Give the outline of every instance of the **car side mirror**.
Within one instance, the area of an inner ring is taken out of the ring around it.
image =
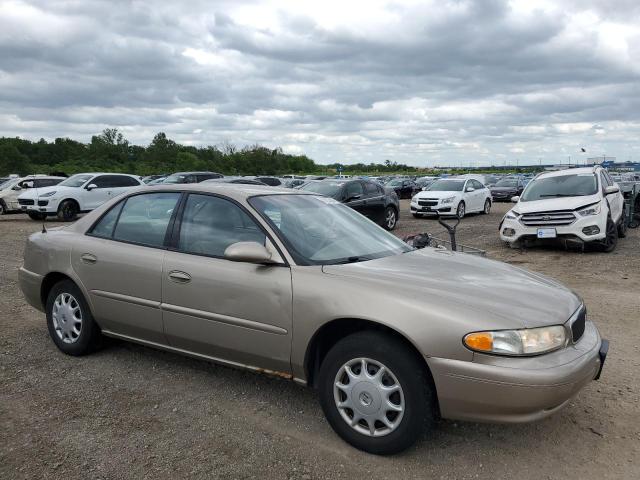
[[[614,186],[607,186],[605,189],[605,195],[608,195],[618,193],[620,190],[618,186],[616,185],[612,185]]]
[[[516,203],[519,201],[520,197],[518,196],[514,196],[511,198],[511,202]]]
[[[224,252],[224,258],[231,261],[261,264],[268,264],[275,263],[272,258],[272,254],[268,251],[266,247],[256,242],[238,242],[228,246]]]
[[[92,183],[93,184],[89,184],[86,188],[87,191],[90,191],[94,189],[98,188],[97,185]]]
[[[468,187],[466,190],[466,192],[471,192],[475,191],[475,188],[471,187]]]

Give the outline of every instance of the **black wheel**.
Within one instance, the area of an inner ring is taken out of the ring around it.
[[[464,218],[466,211],[466,207],[464,201],[461,201],[458,205],[456,210],[456,214],[459,219],[460,219]]]
[[[59,206],[57,212],[57,216],[59,220],[66,221],[72,221],[76,219],[79,210],[78,206],[76,202],[72,200],[64,200]]]
[[[339,436],[355,447],[370,453],[384,455],[397,453],[410,447],[426,430],[431,428],[435,417],[435,396],[430,375],[421,359],[400,339],[375,331],[363,331],[345,337],[333,346],[322,362],[319,378],[319,392],[321,406],[330,425]]]
[[[488,198],[487,200],[486,198],[483,210],[481,213],[486,215],[490,213],[491,207],[491,202]]]
[[[606,238],[599,242],[600,250],[607,253],[612,252],[616,248],[618,240],[618,228],[609,215],[607,220],[606,231]]]
[[[27,213],[30,218],[35,221],[41,221],[45,219],[45,214],[38,212],[32,211],[28,211]]]
[[[385,210],[384,221],[384,225],[383,225],[386,230],[391,231],[396,228],[397,222],[397,212],[395,208],[391,206],[387,206]]]
[[[76,356],[84,355],[93,351],[99,346],[100,336],[100,330],[95,321],[80,289],[71,280],[65,280],[56,284],[49,293],[46,304],[46,314],[49,333],[56,346],[64,353]]]
[[[0,215],[4,215],[6,213],[7,209],[6,210],[6,205],[2,199],[0,199]]]
[[[621,217],[620,222],[617,227],[618,233],[618,237],[621,238],[625,238],[627,235],[627,230],[628,226],[627,221],[626,210],[623,205],[623,209]]]

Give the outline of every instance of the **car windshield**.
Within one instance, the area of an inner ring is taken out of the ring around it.
[[[311,195],[269,195],[250,198],[249,203],[258,211],[279,235],[298,265],[325,265],[358,262],[400,254],[412,250],[407,244],[356,212],[333,199]]]
[[[465,180],[438,180],[427,187],[427,191],[462,191],[464,186]]]
[[[57,185],[64,187],[72,187],[76,188],[80,187],[93,177],[93,175],[83,174],[78,174],[70,177]]]
[[[307,184],[300,187],[300,190],[302,190],[320,194],[336,198],[342,186],[342,183],[336,182],[332,182],[320,181],[318,182],[311,182]]]
[[[499,181],[494,185],[497,187],[517,187],[518,182],[516,181],[518,180],[508,179],[504,179]]]
[[[11,179],[7,180],[3,181],[5,182],[0,183],[0,190],[3,190],[12,187],[13,185],[18,183],[19,179]]]
[[[188,175],[189,174],[173,174],[164,179],[165,180],[161,183],[168,184],[179,184],[186,183]]]
[[[591,174],[569,174],[571,175],[551,176],[552,177],[539,178],[530,182],[524,192],[520,200],[523,201],[533,201],[548,198],[584,196],[594,195],[597,191],[597,181],[595,175]]]

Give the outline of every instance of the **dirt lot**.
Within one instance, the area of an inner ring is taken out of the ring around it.
[[[359,452],[340,441],[325,421],[313,392],[289,382],[226,368],[134,345],[111,341],[101,352],[81,359],[62,355],[49,339],[43,315],[25,304],[17,284],[17,269],[21,263],[24,240],[40,226],[22,215],[0,216],[0,479],[21,478],[301,478],[406,478],[631,479],[640,477],[640,230],[633,230],[613,254],[574,253],[556,249],[517,251],[503,247],[497,236],[497,225],[509,205],[497,204],[490,216],[473,215],[462,221],[459,242],[486,249],[491,257],[558,278],[583,296],[603,336],[611,340],[611,349],[601,381],[590,384],[564,411],[550,419],[530,425],[489,425],[440,421],[436,430],[405,454],[389,458],[377,457]],[[415,220],[408,215],[405,201],[399,234],[442,230],[434,220]]]

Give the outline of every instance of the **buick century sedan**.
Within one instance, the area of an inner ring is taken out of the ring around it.
[[[83,355],[97,349],[102,334],[231,366],[277,375],[317,389],[322,408],[330,425],[344,440],[367,452],[387,455],[407,448],[432,427],[435,418],[498,422],[525,422],[544,418],[563,408],[578,391],[600,375],[608,344],[588,318],[584,303],[575,293],[551,279],[503,263],[428,247],[417,251],[360,214],[333,199],[316,194],[254,185],[212,184],[150,186],[123,194],[69,225],[29,236],[19,282],[29,304],[46,313],[48,330],[56,346],[67,355]]]

